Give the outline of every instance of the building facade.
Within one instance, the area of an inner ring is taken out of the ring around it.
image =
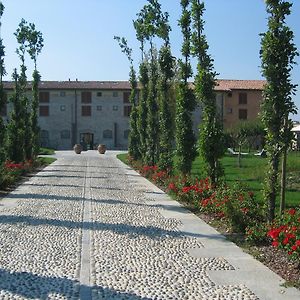
[[[128,145],[129,125],[129,118],[131,110],[131,105],[129,101],[130,91],[130,82],[122,81],[44,81],[40,83],[39,106],[39,120],[41,145],[59,150],[71,149],[77,143],[84,143],[88,149],[93,149],[99,144],[106,144],[108,149],[126,149]],[[262,98],[262,90],[264,81],[255,81],[219,80],[216,89],[217,96],[216,100],[225,129],[234,126],[239,122],[245,120],[254,120],[258,115]],[[201,118],[201,109],[198,105],[193,114],[194,130],[197,134]],[[9,102],[1,112],[3,118],[8,121],[12,107]],[[8,100],[13,90],[13,82],[5,82],[4,85]],[[29,98],[31,88],[30,83],[28,89]]]

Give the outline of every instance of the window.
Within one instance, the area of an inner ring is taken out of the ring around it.
[[[124,106],[124,115],[125,117],[129,117],[131,112],[131,108],[133,107],[129,106]]]
[[[66,106],[65,105],[61,105],[60,108],[61,111],[65,111],[66,110]]]
[[[70,139],[70,130],[64,130],[62,131],[61,132],[61,139]]]
[[[39,95],[39,102],[42,103],[49,103],[49,97],[50,99],[49,95],[49,92],[40,92]]]
[[[66,92],[65,91],[61,91],[60,93],[60,97],[65,97],[66,96]]]
[[[39,106],[39,116],[40,116],[44,117],[49,116],[49,106]]]
[[[97,92],[97,97],[102,97],[102,92]]]
[[[239,93],[239,104],[245,105],[246,103],[247,105],[247,93]]]
[[[82,116],[91,116],[91,106],[82,106]]]
[[[118,92],[116,91],[113,92],[113,97],[118,97]]]
[[[247,109],[239,109],[239,119],[242,120],[247,120]]]
[[[130,131],[131,130],[125,130],[124,133],[124,139],[128,139]]]
[[[4,105],[0,111],[0,116],[3,117],[7,116],[7,106],[5,103]]]
[[[130,103],[130,99],[128,98],[130,98],[130,94],[132,93],[128,92],[124,92],[123,95],[123,103]]]
[[[102,111],[102,106],[97,106],[97,111]]]
[[[91,102],[92,98],[91,100],[92,97],[91,92],[87,91],[83,92],[81,94],[81,102],[84,103],[91,103],[92,101]]]
[[[116,106],[113,106],[113,111],[118,111],[118,106],[114,105]]]
[[[103,133],[103,138],[106,139],[111,139],[112,137],[112,130],[106,129],[108,130],[104,130]]]

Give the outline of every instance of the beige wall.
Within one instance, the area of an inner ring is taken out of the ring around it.
[[[260,111],[260,106],[262,99],[262,91],[233,90],[231,93],[233,95],[230,97],[229,93],[224,93],[224,107],[223,112],[224,128],[230,128],[235,126],[241,121],[239,118],[239,109],[247,109],[247,120],[251,121],[256,119]],[[239,93],[247,93],[247,104],[239,104]]]

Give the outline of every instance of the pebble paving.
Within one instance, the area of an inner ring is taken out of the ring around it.
[[[244,285],[235,285],[221,286],[214,283],[207,274],[207,270],[231,270],[235,269],[222,257],[208,258],[194,258],[187,253],[189,249],[203,247],[200,239],[183,235],[178,228],[181,224],[178,220],[164,218],[160,213],[161,207],[147,204],[143,191],[135,187],[126,172],[126,168],[111,154],[99,155],[91,150],[81,155],[70,155],[62,156],[53,164],[22,185],[5,199],[4,203],[10,200],[17,200],[15,207],[0,206],[0,299],[132,299],[196,299],[242,299],[249,300],[259,298]]]

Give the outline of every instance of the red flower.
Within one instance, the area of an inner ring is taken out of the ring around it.
[[[292,210],[291,208],[288,212],[288,214],[292,216],[295,215],[296,211],[293,207]]]
[[[294,251],[296,251],[298,247],[296,246],[298,245],[294,245],[290,248]]]
[[[300,240],[297,240],[295,243],[296,246],[300,247]]]
[[[284,239],[282,243],[284,244],[282,245],[287,245],[289,242],[289,238],[287,237],[285,238]]]
[[[279,246],[279,242],[277,241],[273,241],[272,244],[274,247],[278,247]]]
[[[271,229],[268,233],[268,237],[269,236],[274,239],[277,239],[281,231],[279,228],[273,228],[275,229]]]

